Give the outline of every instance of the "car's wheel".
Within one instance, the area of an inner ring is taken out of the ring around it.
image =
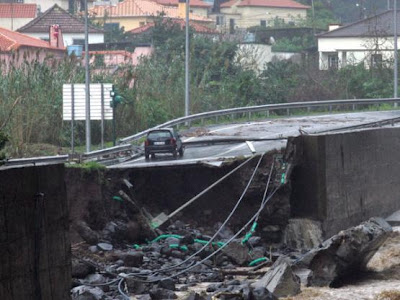
[[[148,160],[149,160],[149,153],[145,153],[145,159]]]
[[[174,158],[178,157],[177,156],[177,150],[175,149],[172,153]]]
[[[155,153],[152,153],[151,156],[152,159],[155,159]]]
[[[184,150],[183,147],[180,149],[179,150],[179,154],[182,158]]]

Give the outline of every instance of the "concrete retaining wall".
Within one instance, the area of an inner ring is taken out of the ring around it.
[[[295,153],[297,164],[292,173],[292,185],[293,189],[291,199],[292,217],[310,217],[321,221],[326,238],[341,230],[357,224],[373,216],[387,216],[400,208],[400,128],[388,128],[386,129],[375,129],[356,132],[313,136],[301,136],[294,139]]]
[[[68,233],[69,226],[68,209],[64,179],[64,165],[59,165],[4,169],[0,171],[0,299],[5,300],[35,299],[62,300],[70,299],[71,275],[71,268],[70,245]]]

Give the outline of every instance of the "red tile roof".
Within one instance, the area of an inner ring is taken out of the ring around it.
[[[57,5],[57,3],[41,15],[20,28],[18,30],[19,32],[26,33],[48,33],[50,25],[58,24],[61,28],[63,33],[84,33],[85,24],[84,26],[84,20],[83,20],[71,14]],[[89,33],[103,33],[103,30],[93,26],[89,24]]]
[[[160,13],[164,13],[165,17],[175,18],[179,18],[179,13],[177,7],[173,7],[164,5],[161,5],[154,1],[148,0],[126,0],[119,3],[115,6],[107,5],[97,5],[90,9],[90,15],[97,17],[103,17],[106,15],[109,17],[128,17],[151,16],[156,16],[160,14]],[[190,19],[194,20],[211,21],[207,18],[203,17],[192,14],[190,14]]]
[[[210,8],[212,5],[203,1],[199,0],[190,0],[190,7],[197,7]],[[153,0],[156,2],[161,5],[170,6],[178,6],[179,0]]]
[[[218,33],[217,31],[206,26],[202,24],[200,24],[196,22],[190,21],[189,23],[193,30],[198,33],[216,34]],[[147,24],[129,31],[128,32],[132,34],[138,34],[146,32],[154,27],[155,24],[151,22]],[[181,19],[171,19],[171,21],[175,24],[179,24],[182,29],[185,25],[185,20]]]
[[[49,42],[44,41],[33,37],[29,36],[0,27],[0,51],[5,52],[16,50],[22,46],[40,48],[52,49],[56,49],[64,51],[65,48],[58,48],[50,46]]]
[[[240,7],[241,6],[247,6],[268,7],[287,8],[298,9],[307,9],[311,7],[299,3],[292,0],[240,0],[242,1],[235,0],[231,0],[231,1],[221,4],[221,7],[230,7],[236,4]]]
[[[32,4],[10,3],[0,3],[0,18],[35,18],[37,13],[37,6],[36,4]]]

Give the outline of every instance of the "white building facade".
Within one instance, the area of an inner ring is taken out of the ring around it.
[[[334,29],[322,34],[318,35],[319,69],[324,70],[341,68],[349,65],[364,64],[365,68],[377,67],[383,64],[392,65],[394,54],[394,48],[393,11],[388,11],[379,15],[342,27],[335,26]],[[397,23],[400,25],[400,18]],[[398,31],[400,34],[400,28],[399,26]]]

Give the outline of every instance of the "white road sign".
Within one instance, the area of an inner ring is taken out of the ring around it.
[[[85,84],[63,84],[63,120],[68,121],[72,119],[72,90],[74,94],[74,120],[86,120],[86,93]],[[102,90],[101,88],[102,84],[90,84],[90,120],[102,120]],[[103,95],[104,115],[104,119],[113,119],[113,108],[109,106],[112,99],[110,95],[110,91],[112,90],[112,84],[103,84]]]

